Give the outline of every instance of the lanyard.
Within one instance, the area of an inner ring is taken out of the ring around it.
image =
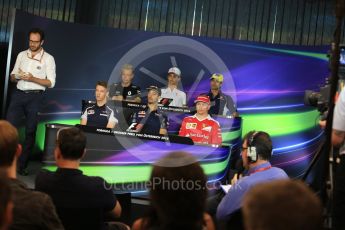
[[[41,59],[35,59],[34,57],[30,57],[28,53],[27,52],[27,57],[32,60],[37,61],[41,63],[42,59],[43,59],[44,51],[43,49],[41,57],[39,58]]]
[[[251,175],[255,173],[265,171],[273,167],[271,165],[263,168],[260,168],[249,174]]]

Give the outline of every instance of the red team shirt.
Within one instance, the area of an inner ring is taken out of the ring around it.
[[[182,122],[182,124],[179,133],[180,136],[185,136],[190,138],[196,143],[208,144],[221,145],[222,141],[221,130],[218,122],[209,116],[202,120],[199,120],[194,114],[193,116],[189,116],[184,118]]]

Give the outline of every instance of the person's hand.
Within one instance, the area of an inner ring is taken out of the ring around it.
[[[231,185],[235,185],[233,184],[237,183],[238,179],[242,178],[242,174],[237,175],[239,174],[237,173],[236,172],[231,181]]]
[[[121,101],[123,100],[123,96],[121,95],[116,95],[118,96],[114,96],[113,95],[112,100],[116,100]]]
[[[21,77],[21,79],[27,81],[32,82],[34,77],[33,76],[31,73],[24,73]]]
[[[325,129],[326,125],[326,120],[320,120],[319,122],[319,126],[323,129]]]
[[[239,117],[239,113],[237,112],[235,112],[230,115],[233,117]]]
[[[21,76],[23,76],[25,74],[24,70],[23,72],[21,68],[19,68],[19,70],[18,74]]]
[[[22,78],[25,74],[24,70],[23,72],[21,68],[20,69],[19,67],[18,72],[19,73],[13,74],[13,76],[16,81],[24,79]]]

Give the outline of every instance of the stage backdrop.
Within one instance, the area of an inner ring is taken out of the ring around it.
[[[196,37],[178,36],[170,34],[113,29],[54,21],[17,11],[13,32],[11,70],[17,54],[28,47],[27,33],[29,28],[38,26],[46,31],[45,50],[55,57],[57,69],[57,80],[54,88],[47,90],[46,100],[40,116],[41,121],[37,138],[38,146],[42,149],[44,137],[44,124],[50,122],[74,124],[79,122],[82,99],[94,99],[94,89],[96,81],[104,80],[110,83],[120,81],[120,69],[123,64],[129,63],[135,66],[135,74],[134,83],[142,88],[142,95],[146,95],[146,87],[153,84],[162,87],[166,84],[168,69],[174,65],[182,70],[181,87],[187,94],[189,106],[193,106],[193,101],[196,95],[209,90],[209,76],[215,72],[220,72],[225,76],[222,91],[232,96],[243,119],[242,135],[251,130],[264,130],[272,135],[274,143],[273,163],[277,166],[284,168],[290,176],[297,177],[303,174],[321,139],[322,132],[317,126],[318,113],[314,108],[303,106],[303,95],[305,90],[310,89],[317,90],[319,85],[323,84],[328,74],[327,47],[301,47],[276,45]]]

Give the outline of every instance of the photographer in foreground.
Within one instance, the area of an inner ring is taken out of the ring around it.
[[[334,196],[333,217],[334,229],[345,229],[345,221],[343,217],[343,210],[345,210],[345,182],[344,184],[345,178],[345,147],[344,143],[345,137],[345,90],[342,90],[335,106],[333,119],[333,123],[332,136],[331,138],[333,147],[339,148],[339,154],[337,162],[334,189]]]

